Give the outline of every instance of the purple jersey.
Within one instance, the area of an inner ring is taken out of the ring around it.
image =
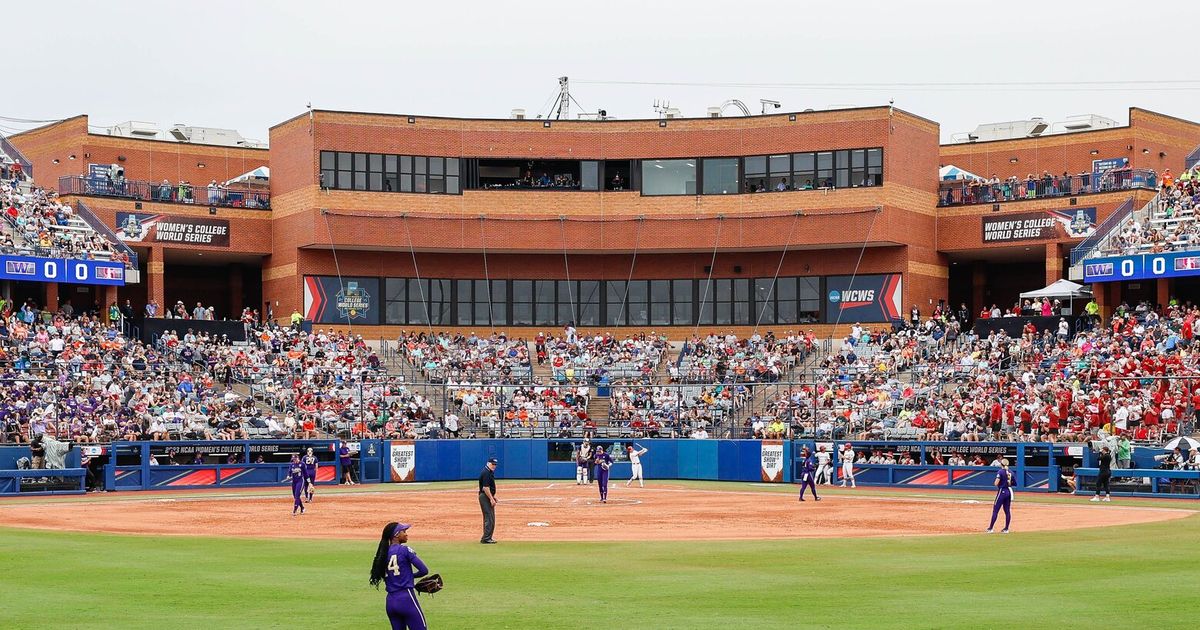
[[[289,479],[294,486],[302,485],[304,481],[304,467],[299,463],[293,463],[289,465],[288,473]]]
[[[303,467],[303,473],[306,478],[310,478],[315,477],[318,459],[314,456],[307,456],[307,455],[301,458],[301,463]]]
[[[598,452],[593,455],[593,463],[601,469],[599,470],[606,471],[612,465],[613,461],[611,456],[605,452]]]
[[[997,473],[998,487],[999,490],[1003,490],[1010,489],[1014,484],[1012,470],[1004,469],[1003,468]]]
[[[387,561],[387,566],[384,579],[386,590],[389,594],[404,590],[414,588],[414,578],[419,578],[429,574],[426,566],[418,557],[413,550],[405,545],[396,544],[390,546]],[[413,573],[413,567],[417,569]]]
[[[349,467],[351,463],[350,449],[346,446],[341,446],[338,451],[339,456],[342,467]]]

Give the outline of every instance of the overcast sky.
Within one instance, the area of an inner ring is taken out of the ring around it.
[[[50,2],[19,1],[5,8],[9,89],[0,106],[0,117],[52,120],[86,112],[95,126],[133,120],[234,128],[249,138],[267,139],[269,127],[301,112],[310,101],[315,108],[473,117],[507,117],[511,108],[524,107],[531,117],[546,110],[560,75],[570,76],[573,96],[588,110],[602,109],[619,118],[653,118],[652,101],[666,98],[686,116],[704,116],[706,108],[736,97],[758,114],[760,98],[779,100],[783,111],[888,103],[940,122],[943,139],[981,124],[1040,116],[1051,122],[1076,114],[1095,113],[1125,122],[1130,105],[1200,121],[1199,80],[1184,84],[1063,85],[1068,82],[1193,80],[1187,69],[1196,27],[1147,5],[1102,2],[872,2],[625,2],[425,2],[370,0],[288,1],[61,0]],[[984,82],[1049,82],[1047,86],[837,86],[832,84]],[[7,133],[30,126],[0,120],[0,131]],[[650,82],[658,85],[597,84],[593,81]],[[739,85],[662,85],[666,82]],[[807,84],[804,88],[764,84]]]

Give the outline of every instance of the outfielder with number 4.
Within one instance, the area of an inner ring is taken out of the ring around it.
[[[426,630],[427,626],[421,607],[417,599],[417,592],[433,593],[442,589],[441,575],[433,574],[415,583],[416,578],[421,578],[429,573],[427,566],[422,562],[413,549],[407,546],[409,524],[391,522],[384,526],[371,569],[370,584],[378,588],[380,582],[384,582],[387,593],[386,611],[393,630]]]
[[[643,468],[640,457],[648,452],[648,449],[639,446],[635,444],[627,447],[629,459],[631,463],[632,471],[631,477],[626,484],[628,488],[635,479],[639,481],[640,487],[644,487]]]

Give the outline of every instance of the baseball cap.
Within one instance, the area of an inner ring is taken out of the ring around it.
[[[399,532],[406,531],[412,527],[412,524],[398,523],[394,531]]]
[[[487,459],[487,463],[495,464],[499,463],[498,459],[494,457]]]

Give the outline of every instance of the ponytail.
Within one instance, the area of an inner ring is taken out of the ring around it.
[[[379,584],[384,578],[386,570],[387,558],[392,538],[394,537],[396,527],[398,526],[398,522],[390,522],[383,528],[381,536],[372,565],[370,575],[370,584],[378,589]]]

